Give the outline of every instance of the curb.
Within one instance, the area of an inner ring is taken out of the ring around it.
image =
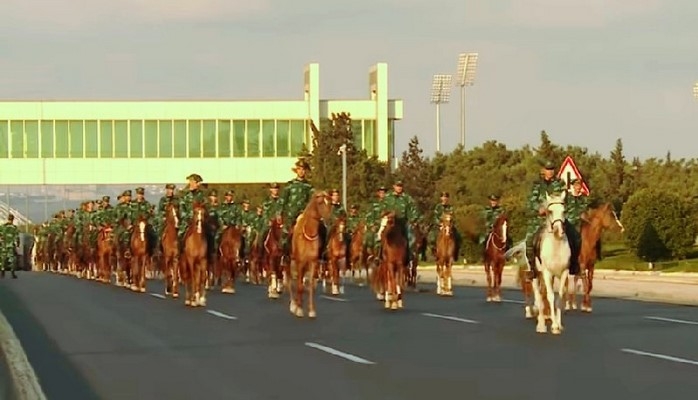
[[[18,338],[5,316],[0,312],[0,349],[10,374],[10,378],[14,396],[13,399],[24,400],[46,400],[46,397],[38,381],[38,379],[33,368],[29,362]]]

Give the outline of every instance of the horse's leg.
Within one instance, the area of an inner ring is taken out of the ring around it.
[[[562,322],[562,303],[566,297],[568,286],[566,282],[570,279],[569,272],[568,268],[562,272],[560,280],[560,284],[558,290],[558,297],[556,307],[556,315],[552,316],[557,323],[558,327],[558,333],[561,333],[564,328]],[[552,332],[555,333],[555,331]]]
[[[296,303],[295,315],[300,318],[304,316],[303,303],[304,281],[306,270],[307,262],[296,262],[296,270],[297,274],[296,278],[296,282],[295,305]]]
[[[495,288],[496,286],[494,297],[495,302],[502,302],[502,278],[504,267],[505,262],[503,258],[499,258],[496,265],[495,280]]]
[[[452,277],[452,267],[453,259],[449,257],[447,260],[445,268],[446,270],[446,279],[447,295],[452,296],[453,296]]]
[[[199,294],[198,302],[198,306],[206,306],[207,302],[206,296],[207,292],[206,284],[208,281],[209,271],[208,258],[204,255],[200,260],[199,269],[199,277],[200,281],[197,290]]]
[[[582,311],[590,313],[592,312],[591,299],[590,293],[591,293],[593,286],[593,280],[594,266],[595,265],[591,264],[587,266],[583,281],[584,285],[584,290],[582,307]]]
[[[141,272],[139,289],[141,293],[145,293],[146,291],[146,276],[145,272],[151,269],[150,268],[151,263],[150,259],[147,255],[143,255]]]
[[[339,282],[340,276],[339,265],[339,261],[336,256],[330,256],[329,265],[330,265],[331,283],[331,295],[339,295]]]
[[[405,280],[404,273],[405,275],[405,270],[404,265],[399,264],[398,269],[398,278],[396,286],[397,300],[395,304],[399,310],[404,307],[403,300],[403,283]]]
[[[308,318],[316,318],[317,314],[315,302],[315,293],[316,285],[315,270],[318,265],[318,260],[309,262],[310,273],[309,275],[308,302]]]
[[[487,294],[486,301],[490,303],[493,299],[493,283],[492,272],[493,266],[487,255],[484,265],[486,275],[487,283],[486,296]]]
[[[392,291],[394,278],[393,275],[393,266],[392,262],[386,262],[386,276],[384,288],[385,296],[384,306],[387,310],[391,307],[391,303],[393,299],[393,295]]]
[[[557,317],[560,307],[559,309],[560,304],[556,301],[554,286],[554,277],[551,272],[546,269],[543,272],[546,294],[548,305],[550,309],[551,329],[551,333],[555,334],[559,334],[560,330],[559,321]],[[565,282],[561,280],[560,285],[564,287]]]
[[[170,265],[170,270],[172,275],[171,286],[171,293],[173,298],[179,298],[179,292],[181,277],[180,263],[179,258],[179,254],[175,254],[171,256]]]

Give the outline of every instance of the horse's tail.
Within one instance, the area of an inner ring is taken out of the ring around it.
[[[523,268],[528,264],[528,260],[526,252],[526,241],[524,240],[515,245],[504,254],[505,259],[509,260],[513,257],[515,257],[517,261],[517,272],[515,275],[515,285],[520,286],[522,282],[521,277]]]

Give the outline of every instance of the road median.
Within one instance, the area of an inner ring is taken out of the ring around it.
[[[9,381],[11,398],[19,400],[45,400],[46,397],[39,383],[34,370],[28,360],[20,342],[8,321],[0,309],[0,345],[1,361],[6,364],[0,369],[0,373],[7,373]],[[0,378],[0,382],[6,381],[4,376]]]

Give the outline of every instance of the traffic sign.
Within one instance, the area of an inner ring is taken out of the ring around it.
[[[571,188],[570,181],[576,179],[580,180],[582,184],[581,192],[588,196],[590,192],[585,180],[584,180],[575,163],[571,156],[567,156],[563,162],[559,170],[558,174],[558,178],[562,179],[566,184],[571,192]]]

